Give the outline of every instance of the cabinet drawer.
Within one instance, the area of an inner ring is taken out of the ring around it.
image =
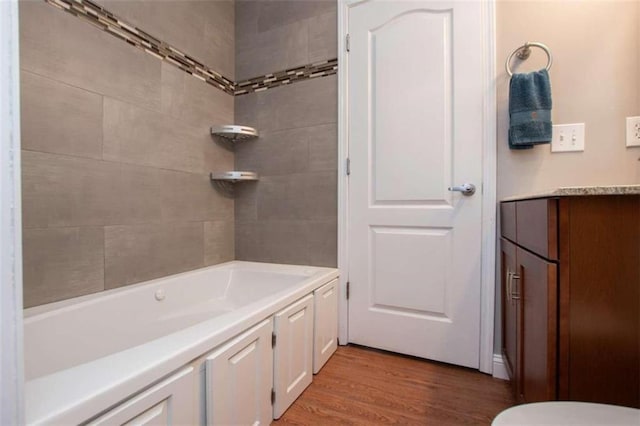
[[[515,208],[517,244],[542,257],[552,260],[558,260],[558,199],[534,199],[515,202]]]
[[[516,202],[502,202],[501,205],[501,213],[500,217],[501,229],[501,236],[515,242],[517,240],[516,235]]]

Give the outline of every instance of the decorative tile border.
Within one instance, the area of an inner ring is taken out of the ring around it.
[[[329,76],[337,73],[338,65],[338,59],[333,59],[311,64],[289,69],[242,81],[236,83],[235,88],[235,94],[236,96],[254,92],[258,92],[303,80],[319,77]]]
[[[234,96],[257,92],[304,80],[336,74],[338,66],[337,59],[328,60],[272,73],[236,83],[167,43],[124,21],[105,9],[101,6],[89,0],[43,0],[51,5],[86,21],[104,31],[148,53],[161,60],[168,62],[189,74],[229,94]]]

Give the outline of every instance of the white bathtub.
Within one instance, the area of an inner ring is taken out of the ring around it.
[[[74,424],[86,420],[234,336],[338,276],[337,269],[302,266],[280,265],[234,261],[102,293],[51,304],[26,310],[24,327],[26,387],[26,421],[30,424],[41,423]]]

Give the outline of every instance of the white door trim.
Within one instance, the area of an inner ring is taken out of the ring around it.
[[[482,236],[481,285],[480,351],[479,370],[491,374],[493,370],[495,289],[496,212],[496,131],[495,56],[495,0],[483,0],[483,59],[484,103],[483,126]],[[348,304],[346,298],[346,285],[349,279],[348,274],[348,234],[349,228],[348,181],[346,163],[349,155],[348,134],[348,54],[346,50],[346,36],[348,32],[348,18],[350,8],[367,0],[338,0],[338,94],[338,215],[338,267],[340,271],[339,326],[339,344],[346,344],[348,340]]]
[[[0,424],[23,424],[23,380],[22,331],[22,257],[20,163],[19,55],[18,8],[18,0],[0,1],[0,171],[0,346],[2,350],[0,354]]]

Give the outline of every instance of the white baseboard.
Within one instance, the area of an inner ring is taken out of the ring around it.
[[[498,379],[509,380],[508,374],[504,363],[502,355],[498,354],[493,354],[493,377]]]

